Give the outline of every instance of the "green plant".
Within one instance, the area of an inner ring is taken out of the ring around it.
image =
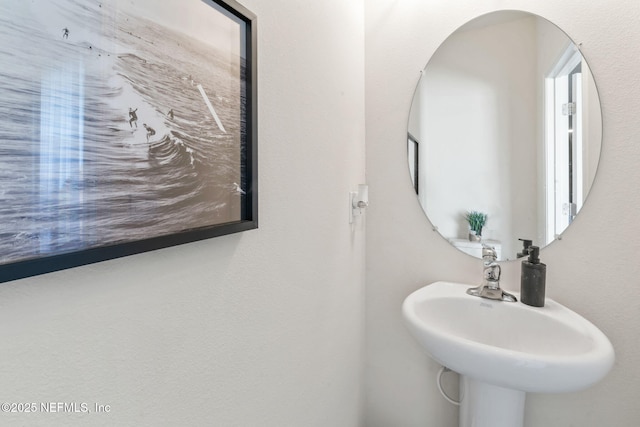
[[[470,211],[466,213],[465,218],[468,222],[471,230],[475,231],[476,235],[481,235],[482,230],[487,220],[487,214],[481,212],[475,211]]]

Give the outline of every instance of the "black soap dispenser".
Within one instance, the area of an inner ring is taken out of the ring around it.
[[[528,259],[522,262],[521,273],[521,294],[520,298],[522,303],[536,307],[544,307],[545,298],[546,265],[540,262],[539,255],[539,246],[531,246],[527,249],[529,254]]]

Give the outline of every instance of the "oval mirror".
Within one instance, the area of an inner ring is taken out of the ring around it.
[[[595,177],[600,154],[602,134],[602,118],[596,86],[590,71],[578,48],[561,29],[541,17],[520,11],[498,11],[476,18],[458,29],[442,43],[424,69],[413,98],[408,125],[408,160],[412,182],[421,204],[434,229],[457,248],[480,258],[482,243],[495,247],[500,260],[516,259],[522,252],[524,239],[540,247],[548,245],[568,227],[582,207]]]

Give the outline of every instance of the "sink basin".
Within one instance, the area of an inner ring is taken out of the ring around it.
[[[402,309],[404,320],[412,334],[433,359],[452,370],[477,381],[524,392],[544,392],[551,393],[577,391],[589,387],[603,378],[612,367],[614,360],[614,350],[609,340],[597,327],[579,315],[551,299],[547,299],[543,308],[530,307],[519,302],[514,303],[490,300],[469,295],[465,292],[471,285],[437,281],[414,292],[405,299]]]

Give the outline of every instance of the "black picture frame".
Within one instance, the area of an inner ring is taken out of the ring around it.
[[[77,0],[51,0],[45,11],[8,1],[0,7],[0,78],[0,283],[258,228],[257,99],[257,51],[256,16],[234,0],[137,0],[134,6],[110,0],[89,3]]]

